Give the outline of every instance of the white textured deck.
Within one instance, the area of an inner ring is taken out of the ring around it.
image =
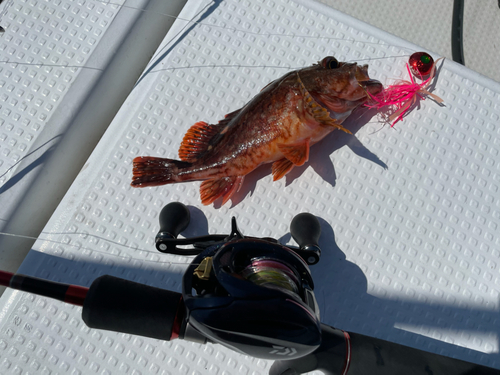
[[[4,1],[0,6],[0,11],[4,10],[0,24],[6,31],[0,37],[1,62],[0,67],[0,181],[1,190],[0,199],[2,210],[0,220],[7,221],[12,212],[33,180],[32,176],[40,166],[67,129],[64,122],[57,123],[50,121],[55,115],[63,119],[69,110],[61,105],[73,85],[78,85],[82,97],[92,87],[93,81],[98,78],[109,56],[94,54],[114,19],[123,0],[116,1],[117,5],[109,5],[91,1],[52,1],[34,0],[32,1]],[[73,97],[73,104],[77,108],[83,98]],[[85,77],[86,83],[78,79],[81,75]]]
[[[499,344],[500,327],[499,202],[500,85],[447,59],[440,68],[434,92],[445,100],[445,108],[427,99],[395,128],[385,127],[374,118],[354,115],[350,124],[354,137],[336,132],[312,148],[309,164],[293,170],[284,180],[273,183],[269,168],[261,168],[249,175],[235,199],[223,207],[201,206],[198,194],[199,182],[142,189],[130,188],[132,158],[141,155],[176,157],[179,144],[190,125],[199,120],[214,122],[243,105],[271,80],[293,68],[308,65],[331,53],[343,61],[406,55],[420,48],[324,6],[307,1],[228,1],[214,3],[191,1],[179,17],[199,20],[196,24],[177,20],[150,64],[64,198],[21,267],[20,272],[59,281],[87,285],[100,274],[110,274],[178,291],[182,272],[190,259],[156,253],[153,244],[160,209],[171,200],[189,204],[193,219],[184,236],[229,232],[231,216],[236,216],[242,233],[254,236],[272,236],[289,242],[288,225],[295,214],[305,211],[318,216],[322,225],[322,259],[312,270],[323,323],[500,369]],[[88,329],[80,319],[81,309],[21,292],[7,291],[0,300],[0,373],[123,374],[266,374],[272,362],[242,356],[220,346],[194,344],[180,341],[168,342]],[[370,60],[370,75],[386,83],[405,74],[406,57]]]
[[[10,1],[0,4],[0,25],[5,29],[0,38],[0,231],[30,236],[36,239],[123,102],[146,65],[164,37],[174,18],[163,16],[166,11],[177,15],[185,0],[162,2],[143,0],[129,0],[109,3],[93,0],[58,0]],[[27,238],[23,240],[0,236],[0,259],[3,269],[15,272],[35,241]]]

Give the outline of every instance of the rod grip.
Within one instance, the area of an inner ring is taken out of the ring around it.
[[[372,375],[401,374],[412,375],[500,375],[500,370],[428,352],[376,338],[354,333],[349,333],[352,353],[348,375],[363,375],[368,373]]]
[[[318,370],[322,371],[326,375],[387,375],[391,374],[418,375],[500,375],[500,370],[491,368],[428,352],[364,335],[342,331],[321,323],[322,333],[322,342],[320,347],[312,353],[298,359],[277,361],[272,365],[269,375],[299,375]]]
[[[83,305],[82,317],[85,323],[91,328],[101,329],[160,339],[168,341],[177,337],[185,312],[184,304],[180,293],[153,287],[108,275],[104,275],[96,279],[90,287]]]

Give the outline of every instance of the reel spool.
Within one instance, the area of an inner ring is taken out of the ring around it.
[[[274,288],[279,290],[291,292],[297,294],[299,293],[299,281],[293,271],[285,264],[279,261],[263,258],[253,259],[251,264],[244,269],[241,274],[245,279],[257,285],[269,288]]]
[[[265,240],[235,237],[222,244],[217,244],[208,248],[196,257],[184,274],[182,295],[186,310],[185,324],[181,329],[185,338],[191,340],[191,335],[200,334],[216,342],[248,355],[266,359],[283,359],[283,349],[289,359],[301,357],[314,351],[321,343],[321,332],[319,310],[313,291],[314,286],[308,265],[299,255],[285,246]],[[287,317],[283,317],[283,311],[288,311]]]

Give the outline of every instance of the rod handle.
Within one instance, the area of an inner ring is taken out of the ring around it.
[[[171,340],[178,337],[185,313],[185,309],[181,294],[179,293],[142,284],[108,275],[104,275],[97,278],[91,285],[83,304],[82,317],[87,326],[93,328],[125,333],[165,340]]]

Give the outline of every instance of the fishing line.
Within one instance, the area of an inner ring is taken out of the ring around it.
[[[149,73],[164,71],[170,71],[189,69],[214,68],[260,68],[264,69],[267,68],[282,69],[297,70],[303,68],[307,66],[298,66],[294,67],[286,66],[259,65],[248,65],[234,64],[220,65],[212,64],[210,65],[184,66],[180,67],[168,67],[160,69],[151,70]],[[356,62],[377,60],[391,58],[408,58],[412,55],[408,54],[403,55],[398,55],[385,57],[373,58],[351,60],[345,61],[349,63],[352,62]]]
[[[180,17],[165,13],[160,13],[137,7],[115,3],[111,1],[95,0],[91,0],[95,2],[133,10],[143,12],[153,13],[183,21],[190,25],[204,26],[212,28],[218,28],[248,35],[268,37],[287,37],[297,39],[311,39],[334,40],[349,42],[400,48],[401,50],[414,51],[404,46],[393,45],[383,42],[374,42],[357,40],[352,38],[344,38],[316,35],[305,35],[293,33],[281,33],[261,32],[245,30],[227,26],[197,21]],[[268,65],[252,65],[230,64],[223,65],[210,64],[206,65],[171,67],[151,70],[149,73],[164,71],[186,69],[223,68],[231,68],[242,69],[240,68],[257,69],[272,68],[293,70],[303,68],[303,67],[276,66]],[[66,246],[70,246],[103,254],[125,259],[146,262],[187,265],[186,263],[166,262],[135,258],[131,257],[108,253],[107,252],[54,240],[40,238],[29,236],[0,232],[1,235],[36,240],[41,240]],[[4,60],[0,60],[1,64],[11,64],[15,65],[54,68],[62,68],[85,69],[99,71],[103,71],[104,68],[81,65],[75,65],[44,63],[40,62],[28,62]],[[50,233],[55,234],[82,235],[94,237],[107,242],[137,251],[143,251],[148,253],[157,254],[157,252],[138,248],[126,245],[94,235],[83,233]],[[355,62],[378,60],[409,57],[409,54],[397,55],[351,60],[347,62]],[[2,16],[6,14],[8,6],[6,6],[1,14]],[[10,6],[13,1],[9,1],[5,4]],[[11,168],[1,176],[6,174]],[[155,56],[158,56],[158,51]]]
[[[19,238],[43,241],[62,245],[90,251],[109,256],[121,258],[127,260],[133,260],[141,262],[146,262],[158,264],[183,265],[188,266],[190,263],[181,262],[177,262],[153,260],[138,258],[110,253],[100,250],[83,246],[50,239],[18,234],[9,233],[0,231],[0,235]],[[49,233],[45,232],[41,232],[41,234],[74,235],[79,235],[93,237],[108,242],[136,251],[140,251],[150,253],[156,255],[160,255],[158,252],[127,245],[98,236],[86,233],[72,232]]]
[[[192,19],[188,19],[161,12],[155,12],[145,9],[102,0],[91,0],[93,1],[125,8],[132,9],[143,12],[148,12],[153,13],[183,21],[193,25],[205,26],[210,27],[223,29],[235,32],[239,32],[250,35],[263,36],[270,37],[274,36],[309,39],[320,39],[346,41],[354,43],[356,42],[373,45],[378,45],[390,47],[394,47],[413,52],[417,51],[407,47],[383,42],[373,42],[357,40],[353,38],[344,38],[316,35],[311,35],[291,33],[285,34],[281,33],[259,32],[251,31],[228,26],[214,24],[205,22],[195,21]],[[391,56],[375,58],[370,59],[380,59],[396,57],[406,57],[407,55],[401,56]],[[206,7],[205,7],[196,15],[198,16]],[[364,60],[355,60],[359,62]]]
[[[358,40],[354,39],[333,37],[317,35],[310,35],[290,33],[288,34],[277,33],[255,32],[228,26],[219,25],[197,21],[180,17],[165,13],[159,12],[153,12],[143,8],[134,7],[111,2],[107,1],[99,0],[91,0],[93,1],[125,8],[132,9],[144,12],[149,12],[187,22],[195,25],[212,27],[219,28],[235,32],[240,32],[245,34],[263,36],[279,36],[297,38],[306,38],[310,39],[315,38],[319,39],[336,40],[348,41],[357,42]],[[361,42],[364,43],[399,47],[403,49],[409,49],[403,46],[391,45],[386,43],[374,42]]]
[[[251,35],[270,37],[276,36],[293,38],[298,39],[312,39],[335,40],[356,43],[356,42],[366,44],[393,47],[408,51],[415,52],[415,50],[399,45],[390,44],[383,42],[374,42],[357,40],[352,38],[344,38],[316,35],[310,35],[291,33],[285,34],[281,33],[259,32],[246,30],[228,26],[197,21],[161,12],[154,12],[147,9],[101,0],[92,0],[92,1],[108,5],[135,10],[141,12],[152,13],[186,22],[188,24],[222,29],[234,32],[238,32]],[[272,68],[289,69],[291,70],[303,68],[305,66],[297,67],[262,65],[242,65],[238,64],[220,65],[208,64],[210,65],[196,66],[172,67],[152,70],[148,73],[170,70],[202,68],[215,68],[219,67],[226,68],[248,68],[253,69]],[[81,65],[76,65],[56,64],[37,62],[28,62],[5,60],[0,60],[0,63],[7,64],[42,67],[72,68],[75,69],[86,69],[98,71],[103,71],[104,68]],[[409,54],[397,55],[350,60],[345,62],[356,62],[408,57]],[[154,60],[160,51],[155,54]]]
[[[261,33],[244,30],[231,27],[196,21],[193,19],[188,19],[164,13],[153,13],[161,15],[165,17],[169,17],[184,21],[188,24],[219,28],[242,33],[269,37],[274,36],[279,36],[297,38],[311,38],[333,40],[338,40],[355,43],[356,42],[368,44],[391,46],[412,51],[404,46],[392,45],[382,42],[377,42],[361,41],[350,38],[343,38],[315,35],[311,35],[268,33]],[[238,69],[264,69],[268,68],[294,70],[304,68],[304,66],[297,67],[273,65],[252,65],[230,64],[221,65],[213,64],[206,65],[184,66],[176,66],[153,69],[144,73],[145,74],[161,72],[172,72],[176,70],[199,69],[231,68]],[[59,68],[84,69],[104,72],[105,68],[82,65],[55,64],[51,63],[14,61],[10,60],[0,60],[0,64],[11,64],[15,66],[31,66],[41,68]],[[90,0],[95,2],[134,10],[143,12],[153,12],[147,9],[125,5],[109,1],[97,0]],[[361,62],[397,58],[405,58],[411,56],[407,54],[398,55],[349,60],[346,62]],[[0,178],[6,175],[16,165],[23,159],[21,159],[2,173]],[[12,1],[8,1],[1,15],[3,16],[12,3]],[[161,53],[161,50],[154,55],[152,61]],[[194,17],[198,17],[205,7]],[[176,36],[183,32],[184,28]]]
[[[101,68],[87,66],[73,65],[56,64],[38,63],[35,62],[33,63],[16,61],[2,60],[1,59],[0,63],[8,64],[21,65],[33,66],[48,67],[56,67],[69,68],[73,68],[80,69],[80,68],[99,71],[103,71],[105,69]]]
[[[21,158],[7,169],[4,173],[0,174],[0,179],[4,176],[17,165],[27,158],[41,149],[56,139],[60,137],[62,137],[62,135],[57,135],[47,141]]]

